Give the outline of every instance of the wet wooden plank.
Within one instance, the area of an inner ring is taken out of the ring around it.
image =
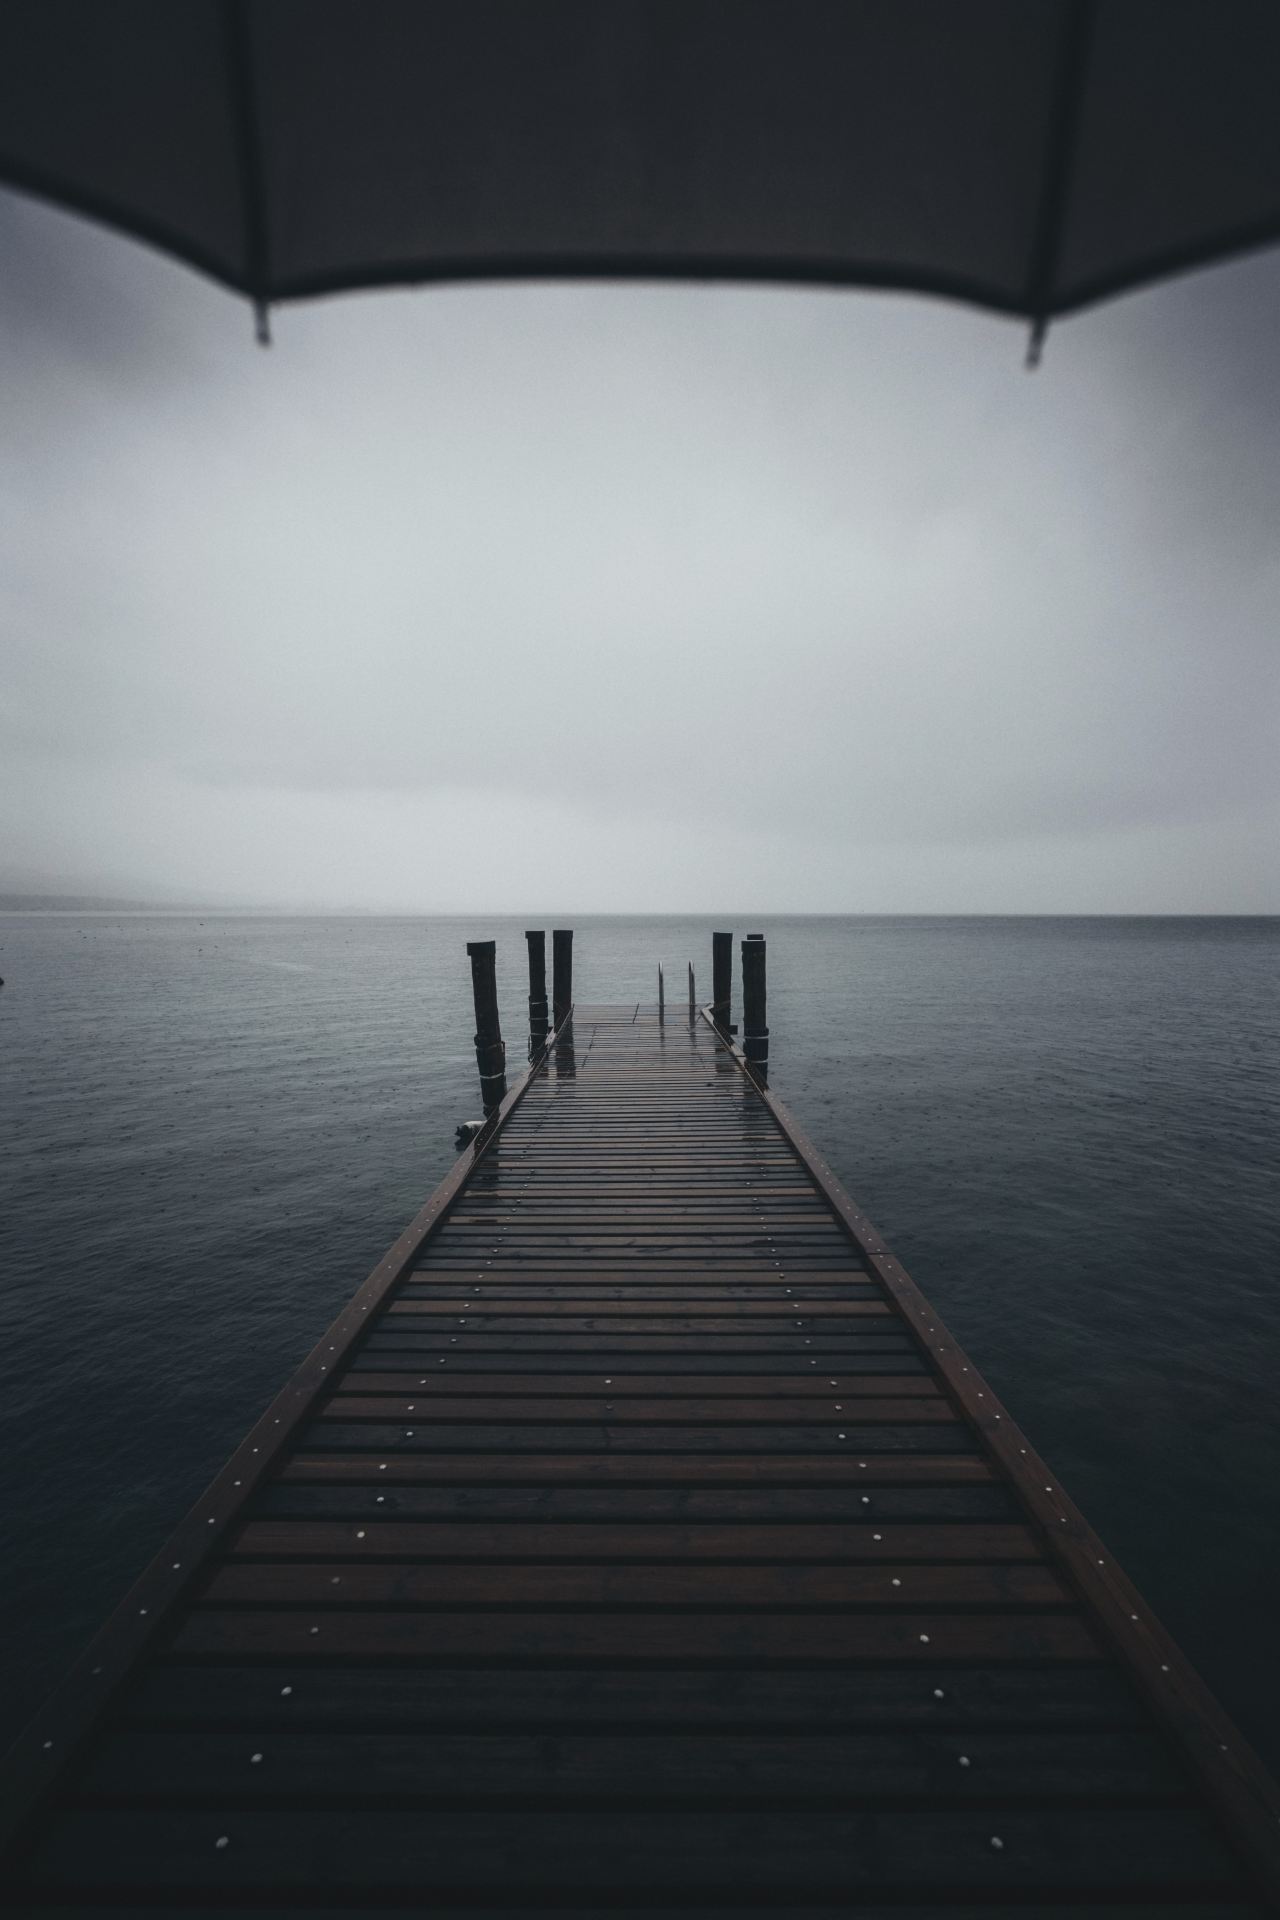
[[[596,1810],[590,1820],[564,1811],[302,1811],[241,1808],[214,1811],[93,1809],[68,1813],[59,1838],[38,1848],[31,1873],[36,1885],[225,1888],[229,1883],[252,1886],[407,1887],[429,1896],[437,1889],[506,1888],[745,1890],[846,1896],[852,1890],[907,1886],[982,1890],[998,1900],[1021,1889],[1165,1891],[1176,1899],[1211,1896],[1240,1881],[1233,1863],[1206,1818],[1189,1810],[951,1810],[690,1812],[682,1809]]]
[[[510,1237],[528,1238],[549,1233],[556,1236],[599,1228],[620,1232],[652,1233],[683,1229],[701,1232],[756,1235],[767,1226],[770,1236],[789,1230],[838,1238],[827,1210],[817,1200],[803,1206],[775,1199],[765,1216],[762,1202],[747,1208],[727,1201],[714,1207],[690,1198],[661,1205],[650,1195],[643,1204],[595,1198],[577,1203],[563,1196],[557,1203],[540,1205],[523,1195],[486,1208],[454,1209],[449,1218],[452,1233],[472,1228],[488,1238],[497,1230]]]
[[[513,1352],[539,1358],[544,1365],[554,1356],[580,1353],[606,1359],[611,1355],[681,1354],[708,1357],[705,1333],[645,1331],[542,1332],[516,1328],[500,1333],[468,1328],[450,1334],[412,1321],[375,1323],[363,1351],[375,1353],[448,1353],[454,1349],[491,1355]],[[911,1336],[894,1330],[894,1321],[880,1322],[876,1329],[838,1332],[766,1331],[748,1326],[721,1337],[713,1351],[721,1359],[739,1356],[758,1362],[774,1355],[810,1353],[818,1361],[862,1354],[904,1356],[917,1352]]]
[[[988,1464],[979,1454],[853,1454],[843,1451],[827,1454],[765,1454],[666,1453],[656,1454],[524,1453],[495,1456],[491,1453],[417,1455],[390,1452],[384,1460],[376,1454],[294,1453],[280,1469],[280,1480],[362,1481],[390,1489],[402,1482],[430,1484],[540,1484],[548,1488],[571,1481],[581,1484],[667,1484],[700,1487],[727,1485],[798,1487],[844,1486],[857,1489],[862,1503],[872,1508],[879,1488],[906,1485],[934,1486],[983,1484],[993,1478]]]
[[[1019,1512],[1007,1488],[994,1483],[916,1487],[875,1485],[872,1492],[862,1492],[862,1483],[833,1486],[797,1485],[793,1477],[779,1486],[761,1486],[756,1474],[737,1484],[707,1485],[702,1479],[655,1486],[651,1472],[640,1485],[612,1480],[553,1485],[534,1480],[528,1484],[492,1484],[494,1476],[475,1484],[438,1484],[440,1475],[419,1475],[417,1485],[396,1481],[388,1492],[386,1482],[348,1472],[338,1481],[287,1476],[259,1491],[249,1511],[260,1517],[336,1516],[453,1519],[612,1521],[799,1522],[833,1520],[873,1528],[886,1521],[975,1523],[979,1521],[1013,1519]]]
[[[659,1364],[664,1378],[677,1379],[687,1376],[733,1380],[767,1377],[781,1379],[807,1378],[819,1362],[801,1347],[785,1352],[752,1350],[748,1355],[703,1346],[663,1353],[659,1362],[647,1357],[643,1347],[619,1354],[614,1351],[603,1368],[599,1354],[591,1350],[530,1352],[522,1345],[493,1352],[451,1346],[443,1353],[438,1345],[425,1350],[436,1379],[435,1367],[491,1377],[496,1369],[509,1377],[545,1375],[548,1370],[561,1374],[587,1375],[597,1380],[651,1377]],[[917,1347],[904,1340],[886,1352],[883,1346],[865,1346],[837,1355],[841,1379],[913,1372],[920,1378],[930,1377]],[[348,1360],[347,1377],[360,1380],[366,1373],[413,1369],[413,1354],[400,1347],[382,1348],[367,1342]],[[829,1374],[829,1366],[819,1369],[820,1375]]]
[[[993,1562],[1041,1560],[1042,1552],[1031,1530],[1015,1524],[858,1525],[854,1524],[727,1524],[523,1523],[325,1522],[247,1521],[229,1550],[242,1557],[326,1560],[342,1557],[448,1561],[532,1559],[547,1563],[562,1559],[695,1562],[704,1560],[805,1562]]]
[[[358,1422],[549,1422],[560,1426],[571,1421],[608,1422],[611,1428],[622,1422],[704,1424],[746,1423],[753,1431],[765,1426],[797,1426],[825,1410],[827,1423],[848,1412],[858,1431],[869,1422],[957,1425],[956,1412],[943,1397],[850,1395],[834,1405],[828,1396],[826,1408],[815,1408],[815,1398],[799,1395],[746,1399],[722,1395],[711,1398],[618,1396],[597,1391],[576,1396],[469,1395],[464,1393],[419,1392],[417,1396],[345,1393],[330,1400],[322,1410],[326,1431],[335,1420]]]
[[[445,1660],[484,1658],[514,1662],[701,1662],[713,1667],[749,1661],[798,1663],[891,1661],[990,1664],[1095,1663],[1101,1656],[1100,1644],[1077,1616],[1035,1613],[858,1615],[847,1612],[648,1612],[619,1605],[605,1611],[533,1611],[516,1607],[483,1612],[335,1610],[317,1619],[316,1610],[193,1609],[178,1627],[171,1650],[180,1658],[204,1657],[324,1660],[358,1658]]]
[[[811,1211],[822,1204],[812,1184],[801,1174],[774,1173],[765,1178],[741,1180],[689,1173],[640,1171],[631,1176],[598,1174],[584,1168],[576,1178],[570,1173],[553,1174],[532,1164],[518,1175],[504,1175],[485,1181],[477,1177],[468,1188],[468,1210],[490,1217],[495,1207],[545,1213],[593,1211],[603,1208],[685,1207],[721,1214],[726,1209],[741,1213],[745,1201],[752,1209],[778,1202],[791,1211]],[[455,1209],[455,1220],[466,1218],[466,1214]]]
[[[805,1730],[891,1727],[950,1731],[976,1730],[1133,1729],[1144,1723],[1136,1698],[1111,1665],[943,1666],[926,1662],[909,1666],[838,1666],[819,1669],[559,1667],[453,1667],[293,1665],[157,1665],[123,1706],[130,1720],[147,1724],[260,1727],[269,1731],[296,1727],[570,1729],[586,1726]]]
[[[742,1454],[825,1454],[850,1449],[872,1452],[964,1453],[972,1451],[972,1437],[961,1423],[882,1424],[855,1422],[852,1417],[832,1413],[823,1424],[632,1422],[593,1421],[514,1423],[436,1420],[410,1425],[320,1419],[301,1434],[299,1446],[308,1451],[361,1451],[394,1453],[487,1452],[516,1455],[529,1451],[667,1454],[696,1452]]]
[[[806,1609],[855,1608],[908,1611],[930,1608],[1068,1608],[1072,1600],[1058,1578],[1043,1564],[1003,1563],[927,1565],[908,1563],[749,1564],[532,1564],[520,1560],[497,1565],[354,1562],[283,1563],[229,1560],[216,1569],[205,1585],[205,1606],[288,1606],[310,1609],[401,1606],[427,1610],[469,1606],[529,1607]]]
[[[710,1254],[678,1262],[667,1258],[629,1257],[625,1263],[602,1264],[593,1258],[510,1258],[488,1256],[481,1262],[471,1255],[443,1255],[414,1270],[408,1283],[416,1288],[500,1284],[512,1286],[525,1282],[534,1287],[559,1282],[576,1285],[624,1282],[663,1285],[687,1285],[720,1288],[731,1283],[750,1283],[759,1288],[797,1281],[825,1289],[855,1286],[864,1289],[872,1284],[866,1269],[850,1266],[846,1259],[803,1257],[789,1260],[785,1269],[769,1255],[745,1261],[739,1256],[721,1260]]]
[[[884,1299],[879,1287],[820,1276],[796,1276],[796,1285],[780,1284],[780,1275],[774,1274],[749,1281],[713,1281],[701,1273],[695,1278],[604,1282],[572,1277],[556,1280],[487,1276],[482,1284],[463,1275],[447,1277],[428,1272],[405,1283],[398,1294],[401,1300],[431,1300],[441,1312],[465,1312],[476,1303],[513,1302],[512,1311],[542,1311],[538,1301],[572,1301],[585,1311],[597,1304],[620,1302],[712,1302],[729,1311],[737,1302],[760,1301],[776,1310],[793,1298],[801,1311],[817,1310],[849,1300]]]
[[[697,1405],[748,1398],[755,1404],[832,1398],[829,1390],[840,1386],[849,1398],[903,1397],[942,1402],[937,1383],[927,1373],[887,1375],[872,1373],[815,1374],[806,1370],[779,1375],[736,1375],[710,1374],[673,1377],[666,1373],[646,1375],[630,1373],[617,1377],[610,1399],[621,1410],[633,1400],[663,1396],[674,1404],[690,1404],[688,1396],[696,1396]],[[429,1385],[432,1400],[447,1403],[453,1396],[503,1395],[512,1399],[533,1400],[578,1397],[601,1404],[598,1381],[575,1373],[469,1374],[462,1380],[445,1371],[426,1376],[407,1371],[350,1373],[337,1383],[327,1407],[337,1410],[346,1399],[385,1394],[404,1396]]]
[[[439,1325],[485,1333],[548,1334],[598,1333],[609,1338],[624,1334],[674,1333],[697,1336],[724,1333],[765,1336],[788,1331],[843,1335],[847,1330],[867,1331],[866,1322],[885,1322],[883,1331],[897,1331],[898,1324],[891,1308],[882,1301],[847,1301],[799,1312],[792,1303],[734,1302],[731,1313],[721,1304],[691,1301],[674,1306],[668,1303],[602,1305],[585,1312],[577,1302],[487,1303],[478,1300],[465,1304],[465,1312],[441,1308],[437,1302],[409,1298],[397,1301],[388,1311],[388,1329],[413,1321],[425,1328]]]
[[[554,1258],[595,1253],[606,1259],[633,1252],[641,1255],[682,1251],[695,1261],[708,1254],[724,1259],[736,1254],[759,1257],[783,1249],[824,1255],[847,1264],[847,1255],[840,1236],[831,1224],[767,1228],[763,1221],[731,1226],[711,1221],[699,1223],[676,1217],[667,1222],[652,1218],[647,1225],[617,1221],[560,1222],[543,1228],[525,1224],[503,1228],[448,1226],[442,1233],[440,1254],[517,1252]]]
[[[322,1799],[347,1805],[407,1798],[438,1804],[517,1800],[525,1805],[666,1803],[682,1807],[700,1799],[738,1804],[873,1805],[909,1796],[952,1803],[998,1797],[1009,1803],[1065,1798],[1096,1803],[1188,1799],[1188,1780],[1155,1736],[1141,1731],[1020,1733],[968,1731],[771,1734],[670,1732],[481,1734],[279,1729],[241,1734],[129,1728],[115,1731],[102,1742],[86,1772],[81,1793],[113,1802],[215,1799],[248,1806],[265,1799]]]
[[[413,1317],[498,1331],[663,1331],[734,1332],[753,1320],[781,1326],[821,1331],[843,1331],[848,1320],[893,1317],[893,1308],[882,1298],[849,1296],[812,1301],[802,1297],[766,1299],[682,1298],[661,1300],[593,1301],[540,1297],[499,1301],[477,1294],[469,1296],[402,1295],[388,1310],[389,1318]]]
[[[781,1157],[767,1157],[754,1148],[735,1154],[709,1147],[704,1159],[705,1142],[681,1140],[666,1147],[647,1128],[634,1153],[612,1148],[593,1131],[590,1140],[558,1157],[544,1127],[519,1163],[495,1164],[487,1181],[473,1183],[455,1204],[454,1219],[462,1220],[473,1214],[490,1218],[495,1209],[564,1200],[569,1211],[650,1205],[664,1217],[683,1204],[752,1219],[765,1206],[830,1222],[830,1213],[812,1180],[780,1151]]]
[[[712,1245],[704,1252],[630,1251],[623,1262],[611,1252],[534,1253],[526,1250],[510,1255],[506,1250],[443,1254],[440,1260],[414,1274],[417,1282],[449,1273],[461,1282],[494,1279],[512,1283],[520,1278],[577,1281],[594,1277],[609,1281],[623,1273],[631,1279],[667,1278],[696,1271],[706,1280],[739,1279],[787,1282],[811,1277],[825,1285],[845,1279],[867,1280],[863,1270],[849,1268],[843,1257],[830,1253],[815,1253],[776,1248],[753,1253],[719,1251]]]
[[[1178,1920],[1268,1920],[1261,1907],[1234,1901],[1180,1901],[1173,1911],[1165,1898],[1156,1905],[1128,1898],[1118,1905],[1089,1896],[1084,1902],[1000,1902],[999,1920],[1170,1920],[1174,1911]],[[627,1903],[627,1920],[740,1920],[744,1909],[741,1897],[726,1906],[716,1901],[674,1905],[664,1897],[660,1905]],[[620,1910],[605,1894],[602,1904],[575,1898],[570,1906],[540,1902],[536,1910],[542,1920],[616,1920]],[[238,1899],[234,1905],[212,1904],[203,1896],[198,1908],[203,1920],[281,1920],[280,1909]],[[978,1894],[979,1905],[948,1899],[944,1906],[911,1902],[911,1920],[961,1920],[964,1915],[989,1920],[991,1905]],[[120,1910],[110,1892],[91,1904],[59,1898],[55,1911],[60,1920],[91,1920]],[[387,1906],[351,1905],[345,1898],[340,1909],[332,1909],[328,1888],[315,1887],[315,1907],[322,1912],[340,1912],[344,1920],[386,1920]],[[470,1898],[460,1905],[449,1899],[432,1899],[431,1920],[475,1920],[476,1906]],[[848,1901],[814,1903],[805,1899],[803,1920],[850,1920]],[[903,1920],[903,1906],[858,1900],[858,1920]],[[529,1920],[528,1904],[495,1906],[487,1900],[483,1909],[485,1920]],[[191,1905],[157,1904],[148,1898],[146,1920],[175,1920],[192,1912]],[[39,1905],[11,1908],[13,1920],[48,1920],[50,1909],[42,1900]]]

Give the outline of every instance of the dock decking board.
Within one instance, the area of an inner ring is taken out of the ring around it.
[[[787,1113],[707,1021],[582,1004],[254,1430],[8,1760],[6,1886],[16,1912],[220,1911],[645,1914],[861,1913],[1242,1916],[1274,1910],[1280,1813],[1274,1788],[894,1257]]]

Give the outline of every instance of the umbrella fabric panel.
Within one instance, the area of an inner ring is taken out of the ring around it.
[[[449,8],[396,0],[365,6],[277,0],[253,16],[261,72],[272,279],[284,291],[427,270],[486,271],[497,268],[768,273],[934,282],[1000,304],[1016,302],[1039,198],[1040,133],[1052,94],[1055,9],[1036,0],[887,0],[855,6],[841,0],[565,0],[486,0]]]
[[[248,268],[245,216],[226,54],[226,29],[214,0],[14,0],[0,6],[0,176],[144,235],[220,278],[244,287]]]
[[[1280,236],[1280,6],[1273,0],[1099,0],[1094,15],[1080,108],[1078,140],[1053,292],[1055,307],[1068,308],[1123,285],[1228,249]]]
[[[414,279],[566,274],[762,278],[912,286],[1042,317],[1175,266],[1280,233],[1280,118],[1272,105],[1280,62],[1280,6],[1269,0],[273,0],[9,0],[0,11],[0,177],[115,221],[263,300]]]

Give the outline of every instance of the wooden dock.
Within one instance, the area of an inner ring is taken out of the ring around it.
[[[581,1004],[260,1422],[10,1757],[5,1883],[15,1912],[322,1913],[723,1915],[1114,1915],[1224,1920],[1271,1912],[1280,1880],[1280,1805],[1275,1788],[965,1355],[789,1116],[705,1013]]]

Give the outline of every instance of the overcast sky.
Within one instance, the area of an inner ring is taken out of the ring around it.
[[[0,811],[0,887],[400,910],[710,910],[717,902],[772,911],[1280,911],[1280,252],[1188,277],[1054,327],[1040,373],[1023,372],[1024,332],[1011,322],[921,297],[718,287],[472,287],[348,296],[277,312],[271,350],[258,350],[244,304],[139,245],[15,195],[0,194]]]

